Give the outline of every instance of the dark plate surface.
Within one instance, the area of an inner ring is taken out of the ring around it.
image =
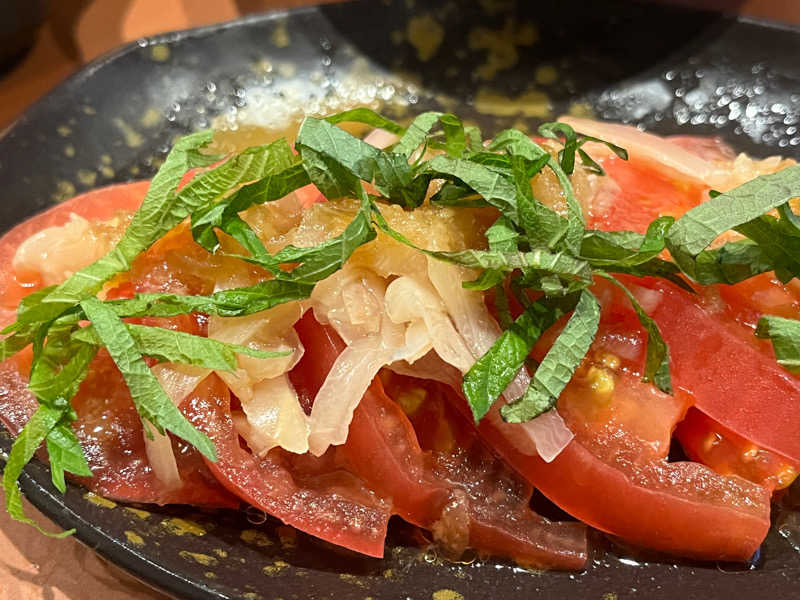
[[[370,0],[253,18],[230,24],[145,39],[93,63],[34,106],[0,138],[0,231],[55,202],[92,187],[150,176],[176,135],[218,123],[269,124],[303,110],[334,110],[350,104],[374,103],[398,118],[435,107],[453,110],[480,124],[488,134],[509,125],[528,127],[566,111],[637,123],[660,133],[719,134],[738,149],[760,156],[778,153],[800,157],[800,31],[709,14],[619,1],[566,3],[487,0],[474,4]],[[47,468],[38,463],[30,465],[21,481],[26,496],[63,527],[75,527],[79,538],[115,563],[172,595],[189,598],[402,598],[446,600],[507,597],[580,598],[735,598],[794,597],[800,580],[800,557],[786,537],[771,532],[757,568],[675,562],[665,558],[636,556],[598,535],[593,559],[585,573],[533,573],[499,562],[444,563],[410,543],[410,532],[398,523],[393,529],[385,560],[366,559],[331,547],[258,516],[235,512],[201,513],[187,509],[147,507],[135,511],[87,496],[84,489],[71,484],[64,498],[52,489]],[[0,445],[7,452],[11,440],[3,433]]]

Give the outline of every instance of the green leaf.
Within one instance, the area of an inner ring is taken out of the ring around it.
[[[56,488],[62,493],[66,492],[65,472],[70,472],[82,477],[91,477],[92,473],[84,455],[79,441],[66,419],[62,419],[47,435],[46,441],[52,480]]]
[[[440,120],[445,136],[445,144],[444,148],[449,157],[459,158],[465,153],[467,142],[464,127],[460,119],[454,115],[449,113],[441,116]]]
[[[800,321],[776,316],[762,316],[759,321],[755,333],[757,337],[771,340],[778,363],[788,370],[794,373],[800,373]]]
[[[578,149],[578,137],[573,128],[565,123],[552,122],[541,125],[538,130],[539,134],[550,139],[560,140],[559,133],[564,137],[564,147],[559,153],[561,167],[564,172],[569,175],[573,174],[575,163],[575,155]]]
[[[216,461],[216,448],[208,437],[193,427],[168,397],[137,349],[135,341],[122,321],[111,309],[95,298],[87,298],[80,303],[86,315],[92,323],[96,332],[119,369],[130,391],[134,403],[142,419],[150,422],[162,433],[167,429],[196,448],[209,460]]]
[[[642,381],[647,382],[653,382],[659,390],[671,395],[673,391],[670,372],[669,361],[670,360],[668,347],[664,341],[657,323],[646,313],[636,298],[625,285],[615,278],[603,272],[596,272],[597,275],[606,279],[623,291],[631,303],[638,318],[647,335],[647,344],[645,369]]]
[[[491,406],[503,392],[522,367],[543,332],[551,326],[565,313],[575,308],[577,297],[555,301],[542,299],[530,304],[524,312],[506,328],[492,346],[472,367],[464,376],[462,388],[477,424],[483,418]]]
[[[408,127],[406,132],[395,146],[393,151],[404,156],[408,157],[425,142],[431,130],[438,122],[443,113],[435,112],[426,112],[417,116]]]
[[[553,408],[559,396],[571,379],[593,342],[598,328],[601,312],[599,303],[591,292],[583,290],[574,311],[563,329],[533,375],[529,388],[521,398],[501,408],[501,415],[505,421],[516,423],[526,422]]]
[[[258,247],[263,248],[263,245],[248,226],[237,215],[255,205],[275,201],[310,183],[307,173],[284,139],[266,146],[264,151],[272,157],[267,163],[258,180],[242,187],[223,200],[200,207],[192,213],[192,234],[195,240],[210,252],[216,252],[220,245],[214,230],[218,228],[232,236],[246,248],[256,254],[250,245],[254,236]],[[241,231],[244,224],[245,232]]]
[[[223,342],[205,337],[168,329],[134,324],[125,324],[128,332],[135,342],[137,352],[143,355],[155,358],[161,361],[186,364],[216,370],[233,371],[237,368],[236,354],[242,354],[258,358],[271,358],[286,356],[289,352],[274,352],[262,351],[243,346]],[[103,345],[101,340],[93,325],[78,330],[71,338],[75,341],[95,345]]]
[[[219,158],[200,154],[199,150],[209,144],[214,133],[210,131],[202,131],[185,137],[178,141],[153,179],[141,206],[115,248],[105,256],[76,273],[49,293],[36,310],[26,315],[26,321],[48,321],[86,297],[95,293],[113,276],[128,269],[134,258],[187,216],[193,209],[202,204],[205,194],[198,194],[199,188],[210,189],[213,180],[220,193],[228,189],[226,185],[228,178],[217,182],[212,174],[218,172],[221,167],[197,177],[180,192],[176,191],[182,177],[191,168],[206,165]],[[224,171],[231,170],[229,165]],[[195,202],[188,202],[189,197]]]
[[[32,459],[35,453],[42,443],[63,417],[64,409],[41,405],[37,410],[14,441],[3,471],[3,484],[8,512],[13,519],[33,526],[40,532],[50,537],[61,538],[66,537],[74,533],[74,529],[57,534],[45,531],[34,521],[25,515],[23,506],[21,493],[17,483],[25,465]]]
[[[667,237],[667,247],[683,271],[694,278],[696,274],[695,259],[721,234],[759,218],[767,212],[783,205],[793,198],[800,196],[800,165],[795,165],[773,174],[761,176],[730,191],[719,195],[691,209],[675,222]]]
[[[163,293],[140,294],[131,299],[112,300],[104,303],[119,317],[137,317],[146,316],[167,317],[196,312],[204,314],[228,317],[248,315],[264,311],[283,303],[308,298],[314,285],[294,281],[268,280],[248,287],[219,291],[207,296],[187,296]]]
[[[527,136],[520,131],[512,129],[502,131],[497,135],[489,146],[489,150],[505,150],[513,155],[519,155],[534,163],[542,159],[543,155],[548,155],[547,164],[556,176],[561,186],[568,209],[567,222],[567,228],[564,237],[565,247],[576,256],[579,252],[585,226],[585,221],[581,207],[575,195],[570,179],[559,163],[542,148]]]
[[[465,159],[456,159],[444,156],[436,156],[425,164],[425,169],[435,178],[455,178],[484,198],[485,202],[497,208],[514,223],[519,222],[516,201],[516,191],[512,182],[506,177],[484,166]]]
[[[325,118],[326,121],[332,124],[337,124],[345,122],[355,122],[364,124],[387,131],[396,135],[401,136],[405,133],[406,129],[393,121],[368,108],[360,107],[332,115]]]
[[[517,155],[511,158],[514,183],[516,189],[520,223],[525,232],[530,245],[555,249],[566,234],[569,227],[568,220],[537,200],[533,194],[531,186],[532,171],[537,172],[550,160],[550,156],[545,154],[535,161],[529,161],[525,157]]]
[[[581,250],[581,256],[589,260],[593,266],[608,266],[612,265],[626,267],[643,264],[658,256],[666,247],[666,236],[674,223],[674,218],[670,216],[656,218],[649,226],[645,235],[629,231],[608,232],[595,230],[587,230],[584,234]]]

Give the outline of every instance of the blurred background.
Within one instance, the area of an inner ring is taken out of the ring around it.
[[[85,63],[122,44],[149,35],[226,21],[251,13],[320,3],[318,0],[21,0],[0,0],[4,15],[0,23],[0,132],[31,103]],[[673,2],[706,9],[719,10],[800,25],[800,0],[652,0]]]

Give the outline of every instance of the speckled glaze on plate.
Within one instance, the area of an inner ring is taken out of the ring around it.
[[[487,0],[477,3],[368,0],[256,17],[233,23],[141,40],[89,65],[26,112],[0,139],[0,231],[53,203],[93,187],[152,175],[176,135],[214,124],[260,135],[256,126],[276,126],[304,110],[324,111],[367,102],[400,119],[431,107],[452,110],[479,124],[487,134],[511,125],[532,129],[540,121],[568,111],[639,124],[658,133],[718,134],[739,149],[760,156],[778,152],[797,158],[800,147],[800,31],[716,15],[621,1],[565,3]],[[532,573],[501,562],[446,563],[415,545],[414,531],[394,521],[384,560],[363,558],[298,533],[256,513],[231,511],[208,513],[177,507],[126,507],[88,494],[73,484],[63,498],[52,488],[46,466],[36,462],[27,469],[21,484],[28,499],[60,525],[76,528],[78,537],[114,563],[176,597],[207,599],[238,598],[473,599],[513,597],[624,599],[794,597],[800,577],[800,556],[778,531],[787,515],[779,513],[757,567],[677,562],[665,557],[637,554],[593,533],[594,555],[583,573]],[[0,445],[7,452],[12,440],[2,433]]]

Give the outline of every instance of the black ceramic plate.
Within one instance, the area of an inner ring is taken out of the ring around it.
[[[520,2],[487,0],[474,4],[370,0],[257,17],[229,24],[142,40],[88,66],[34,106],[0,138],[0,231],[62,199],[92,187],[151,175],[175,136],[217,122],[271,123],[303,110],[333,110],[352,103],[384,104],[386,111],[400,118],[435,106],[456,111],[481,125],[487,133],[512,125],[531,128],[542,119],[568,111],[636,123],[660,133],[718,134],[737,148],[761,156],[778,152],[798,158],[800,109],[800,32],[788,28],[633,2]],[[53,491],[44,465],[30,465],[21,481],[25,495],[61,526],[77,528],[77,537],[131,573],[176,596],[190,598],[403,598],[447,600],[506,597],[589,598],[753,598],[794,596],[800,572],[800,556],[775,528],[764,546],[758,566],[750,570],[729,565],[680,563],[662,557],[634,556],[597,534],[593,559],[584,573],[533,573],[502,563],[476,561],[469,564],[444,563],[413,545],[403,524],[394,524],[384,560],[367,559],[328,546],[257,515],[236,512],[204,513],[178,508],[133,510],[87,497],[83,488],[71,484],[64,498]],[[11,443],[5,434],[1,441],[6,451]]]

